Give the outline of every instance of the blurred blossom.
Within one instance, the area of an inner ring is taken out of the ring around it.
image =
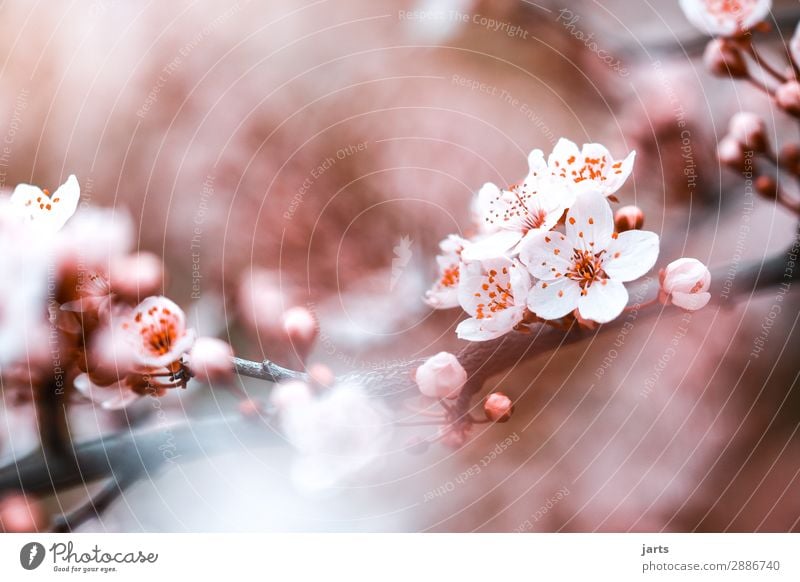
[[[210,337],[200,337],[195,342],[187,356],[187,363],[196,379],[207,384],[227,382],[233,379],[234,373],[232,359],[234,354],[230,345],[222,340]]]
[[[316,491],[327,489],[341,483],[378,459],[391,433],[391,424],[380,404],[372,400],[361,387],[354,385],[339,385],[307,403],[291,406],[281,415],[281,425],[287,439],[299,453],[294,462],[292,474],[295,483],[301,490]]]
[[[462,251],[471,243],[458,235],[450,235],[439,243],[441,253],[435,257],[438,268],[438,279],[426,293],[426,303],[436,309],[446,309],[458,306],[458,293],[459,273]]]
[[[700,30],[708,35],[735,36],[747,32],[753,28],[767,17],[772,6],[771,0],[680,0],[680,5],[689,21]]]

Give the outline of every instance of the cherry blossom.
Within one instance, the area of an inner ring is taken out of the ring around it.
[[[122,326],[127,331],[138,363],[145,368],[155,368],[170,367],[181,359],[182,355],[190,350],[195,340],[195,331],[186,328],[185,314],[181,308],[168,298],[161,296],[154,296],[146,299],[135,308]]]
[[[525,312],[525,299],[530,287],[530,278],[524,267],[518,261],[503,257],[481,261],[465,263],[459,286],[459,304],[471,317],[461,322],[456,329],[459,338],[474,341],[483,341],[493,339],[511,331],[523,319]]]
[[[287,439],[300,454],[293,461],[292,477],[296,485],[303,490],[312,491],[329,488],[368,466],[374,465],[391,433],[391,425],[385,412],[359,385],[343,384],[333,388],[317,398],[287,407],[280,417],[281,426]]]
[[[708,268],[699,260],[692,258],[681,258],[672,262],[660,272],[661,296],[662,302],[670,302],[681,308],[691,311],[700,309],[708,303],[711,297],[709,291],[711,277]]]
[[[603,145],[596,143],[585,143],[580,150],[575,143],[565,138],[560,138],[548,159],[547,166],[549,171],[554,180],[563,182],[573,192],[578,195],[587,192],[599,191],[606,196],[611,196],[621,188],[632,171],[635,158],[635,151],[631,151],[623,160],[615,160]]]
[[[738,36],[750,30],[765,19],[768,15],[772,4],[771,0],[680,0],[680,5],[689,21],[702,32],[714,36]]]
[[[436,258],[439,271],[439,277],[432,287],[426,293],[426,303],[436,309],[446,309],[458,306],[458,287],[460,271],[461,257],[463,250],[470,245],[469,241],[457,235],[450,235],[439,243],[441,252]]]
[[[457,398],[467,380],[467,373],[454,354],[447,352],[440,352],[426,360],[415,372],[415,381],[422,394],[429,397],[439,399],[450,399]]]
[[[16,212],[23,220],[28,221],[45,232],[57,232],[63,227],[76,211],[80,195],[80,188],[75,175],[70,175],[66,182],[53,193],[28,184],[19,184],[14,190],[10,200]]]
[[[598,193],[587,193],[579,198],[567,214],[566,235],[559,232],[543,233],[527,242],[521,249],[520,258],[533,276],[539,279],[533,286],[527,300],[529,309],[542,319],[558,319],[577,309],[581,318],[605,324],[617,317],[627,304],[628,294],[623,283],[639,278],[653,266],[658,256],[659,240],[655,233],[638,230],[615,233],[612,213],[608,202]]]
[[[195,378],[201,382],[210,383],[226,382],[233,378],[233,350],[227,342],[213,337],[200,337],[195,342],[187,356],[187,362]]]
[[[789,44],[789,53],[794,64],[800,66],[800,24],[799,22],[792,37]]]
[[[73,384],[76,390],[86,398],[99,405],[104,409],[109,410],[117,410],[125,408],[139,399],[143,394],[135,391],[133,385],[129,383],[127,379],[116,382],[108,386],[101,386],[93,382],[89,374],[84,373],[76,377]]]
[[[489,234],[480,238],[464,249],[462,255],[465,260],[482,260],[501,256],[508,251],[514,252],[517,245],[523,238],[539,231],[548,231],[554,227],[574,198],[572,192],[560,183],[549,179],[543,152],[537,149],[532,151],[528,157],[529,171],[527,177],[521,182],[504,190],[491,183],[485,184],[478,193],[478,202],[476,207],[480,213],[479,224],[489,225],[483,230]]]

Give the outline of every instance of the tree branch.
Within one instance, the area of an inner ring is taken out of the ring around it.
[[[34,494],[47,494],[95,480],[120,475],[148,473],[180,458],[212,455],[241,445],[266,446],[273,443],[274,432],[268,427],[241,417],[190,422],[166,429],[130,430],[75,445],[73,457],[62,459],[46,459],[39,450],[0,468],[0,491],[18,490]],[[531,334],[513,333],[491,341],[468,343],[457,356],[471,378],[457,401],[462,410],[468,410],[472,398],[481,390],[486,379],[531,358],[594,335],[616,330],[624,324],[625,318],[621,317],[591,332],[576,325],[565,331],[542,325],[536,327]],[[750,263],[741,267],[731,264],[714,271],[712,293],[717,303],[723,303],[783,284],[789,284],[800,277],[800,266],[790,266],[789,260],[796,261],[799,243],[795,242],[792,248],[767,260]],[[394,399],[416,394],[412,374],[423,360],[417,359],[379,371],[346,375],[343,379],[357,381],[376,397]],[[270,362],[259,363],[235,358],[235,369],[242,375],[271,381],[306,379],[305,374],[280,367]],[[659,304],[641,308],[639,317],[660,311]],[[647,293],[633,286],[632,293],[635,298],[638,293],[644,298]],[[657,293],[657,285],[651,285],[650,295]]]

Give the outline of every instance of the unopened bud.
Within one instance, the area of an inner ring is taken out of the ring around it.
[[[766,151],[768,142],[766,134],[766,125],[762,118],[753,113],[747,112],[737,112],[731,119],[729,123],[729,135],[749,150],[760,152]]]
[[[745,162],[745,152],[740,142],[729,136],[725,136],[719,143],[717,147],[717,156],[720,162],[724,165],[740,171],[743,170]]]
[[[642,228],[644,224],[644,215],[642,210],[638,207],[634,205],[630,205],[619,208],[616,212],[614,217],[616,232],[623,232],[631,230],[637,230]]]
[[[775,92],[775,99],[778,105],[786,112],[794,116],[800,116],[800,83],[794,79],[780,85]]]
[[[283,315],[282,325],[285,332],[293,344],[306,347],[310,346],[316,338],[318,331],[318,326],[313,314],[306,307],[293,307],[286,311]]]
[[[484,403],[484,412],[489,420],[500,423],[506,422],[510,419],[514,409],[511,399],[501,392],[495,392],[488,395]]]
[[[666,304],[670,302],[677,306],[690,311],[695,311],[705,306],[709,301],[711,296],[708,290],[710,286],[711,278],[708,268],[699,260],[692,258],[681,258],[669,264],[660,274],[660,298]]]
[[[0,532],[5,533],[14,533],[37,532],[42,529],[45,524],[43,513],[37,501],[33,500],[28,500],[25,495],[18,493],[14,493],[0,499]]]
[[[780,151],[779,156],[779,164],[786,170],[793,173],[800,174],[800,144],[789,143],[783,146]]]
[[[703,59],[705,66],[710,73],[716,76],[739,78],[743,78],[748,76],[747,64],[741,52],[732,42],[720,38],[716,38],[709,41],[704,52]]]
[[[231,346],[226,342],[216,338],[208,337],[200,337],[195,342],[188,355],[188,364],[195,378],[203,383],[221,383],[233,379],[233,352]]]
[[[429,397],[439,399],[454,399],[459,395],[467,380],[467,373],[455,355],[448,352],[441,352],[427,359],[415,372],[415,380],[422,394]]]
[[[312,364],[308,369],[308,374],[313,382],[320,387],[328,388],[334,385],[335,380],[335,376],[332,370],[327,366],[320,363]]]
[[[111,290],[124,298],[133,302],[137,302],[146,297],[158,294],[162,291],[164,267],[162,260],[156,255],[146,252],[141,252],[114,259],[110,267],[110,282]]]
[[[755,180],[754,187],[758,194],[763,197],[772,200],[776,199],[778,195],[778,186],[777,182],[772,176],[762,175]]]

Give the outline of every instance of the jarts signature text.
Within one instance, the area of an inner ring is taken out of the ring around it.
[[[660,553],[665,554],[669,553],[669,546],[650,546],[643,544],[642,549],[641,557],[650,554]]]

